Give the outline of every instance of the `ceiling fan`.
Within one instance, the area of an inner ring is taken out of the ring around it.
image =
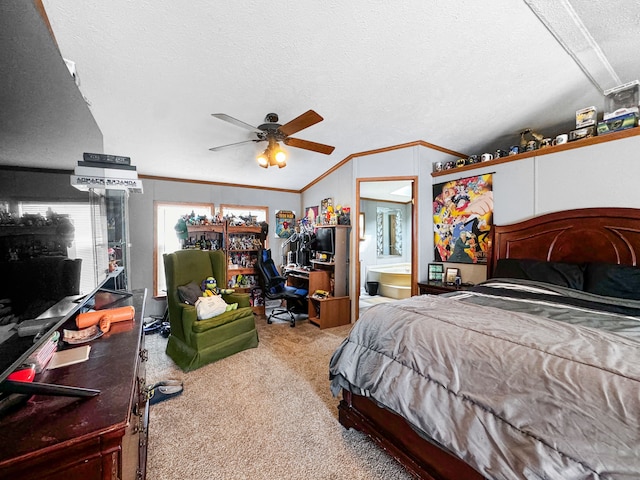
[[[267,148],[257,158],[259,165],[264,168],[277,165],[280,169],[286,166],[286,154],[281,148],[278,142],[282,142],[288,146],[304,149],[328,155],[332,153],[335,147],[289,136],[293,134],[320,122],[324,119],[312,109],[282,125],[278,123],[279,119],[276,113],[268,113],[265,118],[264,123],[256,127],[223,113],[215,113],[211,116],[254,132],[257,138],[211,148],[210,151],[216,151],[252,142],[268,142]]]

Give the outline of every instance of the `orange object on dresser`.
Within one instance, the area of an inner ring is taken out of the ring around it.
[[[135,310],[133,306],[126,306],[122,307],[81,313],[76,317],[76,326],[80,329],[86,328],[94,325],[99,324],[101,330],[105,333],[109,331],[111,323],[121,322],[122,321],[133,320],[135,315]]]

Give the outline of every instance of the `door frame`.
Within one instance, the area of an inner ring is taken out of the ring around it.
[[[398,176],[396,177],[368,177],[356,178],[356,188],[355,215],[354,217],[356,225],[360,216],[360,197],[361,183],[392,181],[411,181],[412,190],[411,201],[411,249],[411,296],[418,295],[417,283],[418,273],[418,213],[418,176]],[[359,319],[359,298],[361,289],[360,246],[360,240],[357,232],[353,236],[355,240],[355,291],[357,296],[355,300],[355,318]]]

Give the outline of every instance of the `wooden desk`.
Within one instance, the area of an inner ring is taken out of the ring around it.
[[[146,474],[146,451],[149,408],[145,390],[145,363],[147,355],[144,349],[143,318],[147,290],[141,290],[114,306],[134,305],[136,311],[135,321],[113,324],[110,331],[91,343],[90,358],[85,362],[52,370],[46,370],[36,377],[35,381],[97,389],[102,390],[99,395],[91,398],[61,397],[35,395],[24,405],[0,418],[0,477],[9,479],[88,480],[143,480]],[[71,318],[62,328],[73,329],[75,319]]]
[[[350,298],[346,296],[340,297],[329,297],[321,299],[310,296],[309,301],[313,309],[309,309],[309,321],[322,329],[334,327],[350,323]]]
[[[344,297],[330,297],[322,300],[314,299],[312,296],[315,291],[320,290],[331,292],[331,272],[328,270],[307,270],[299,268],[290,268],[285,271],[287,278],[287,284],[291,286],[308,290],[308,312],[309,321],[317,325],[321,328],[327,328],[346,324],[350,322],[350,299],[348,296]]]

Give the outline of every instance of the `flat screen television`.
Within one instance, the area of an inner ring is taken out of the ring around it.
[[[326,254],[331,255],[335,255],[334,228],[323,227],[317,228],[315,233],[316,237],[312,249],[317,252]]]
[[[34,382],[16,382],[6,379],[9,375],[24,364],[32,353],[57,330],[77,313],[91,309],[97,310],[111,307],[121,299],[130,296],[130,292],[108,290],[103,287],[109,277],[107,275],[89,294],[66,297],[38,317],[46,319],[51,318],[40,330],[21,337],[16,329],[11,336],[0,343],[0,393],[39,394],[75,396],[92,396],[98,394],[98,390],[74,386],[56,385]]]

